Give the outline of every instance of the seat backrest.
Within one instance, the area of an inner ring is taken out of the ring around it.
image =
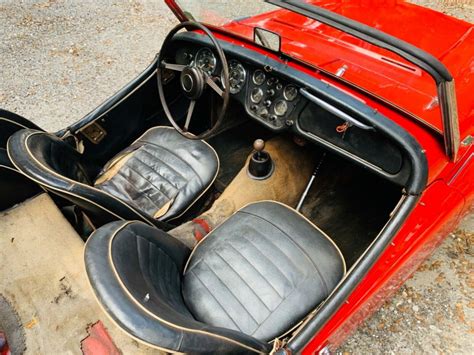
[[[36,130],[26,129],[17,132],[10,137],[7,148],[10,160],[19,171],[49,191],[62,197],[85,210],[96,224],[101,225],[114,220],[140,220],[163,229],[169,229],[166,224],[156,220],[123,201],[111,195],[92,186],[91,182],[92,178],[88,174],[81,154],[68,144],[52,134]]]

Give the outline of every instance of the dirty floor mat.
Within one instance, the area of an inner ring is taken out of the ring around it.
[[[8,211],[0,213],[0,290],[18,317],[13,326],[21,324],[21,328],[17,328],[16,332],[25,334],[24,340],[25,354],[82,354],[81,341],[89,336],[87,330],[90,324],[102,322],[116,345],[124,353],[157,353],[154,349],[140,345],[120,331],[106,316],[99,307],[88,283],[83,262],[84,243],[64,217],[48,195],[42,194]],[[6,327],[7,318],[11,317],[11,309],[0,307],[0,323]],[[14,335],[7,334],[7,340],[11,346],[16,342]]]

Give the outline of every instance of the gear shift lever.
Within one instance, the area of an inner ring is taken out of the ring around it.
[[[248,167],[248,173],[250,177],[254,179],[263,180],[271,176],[273,172],[274,168],[274,164],[269,153],[264,150],[265,146],[265,142],[261,139],[256,139],[253,144],[254,150],[255,150],[250,159]]]

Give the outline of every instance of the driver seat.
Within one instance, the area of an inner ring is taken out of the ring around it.
[[[117,219],[132,220],[137,219],[165,229],[165,222],[182,216],[212,184],[216,177],[219,167],[218,157],[214,149],[204,141],[186,139],[171,127],[152,127],[127,148],[121,151],[107,163],[96,177],[89,175],[85,160],[79,152],[53,134],[34,130],[23,130],[13,134],[8,143],[8,153],[12,162],[19,171],[48,190],[61,196],[88,211],[93,220],[101,225]]]

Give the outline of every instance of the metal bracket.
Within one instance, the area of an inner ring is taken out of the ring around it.
[[[87,126],[80,131],[91,143],[96,144],[100,143],[107,134],[107,133],[104,128],[103,128],[97,123],[95,122]]]

